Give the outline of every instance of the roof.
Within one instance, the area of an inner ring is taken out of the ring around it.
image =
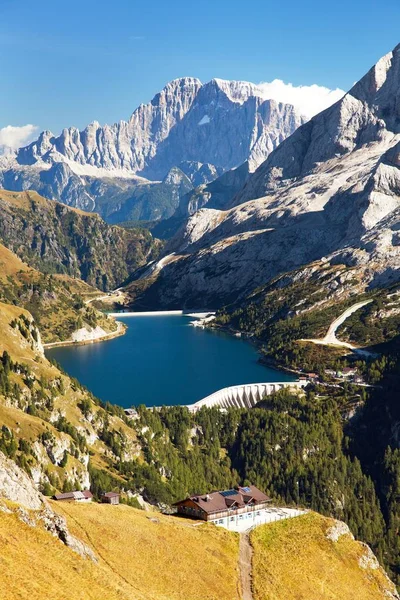
[[[92,493],[88,490],[83,490],[85,491],[74,491],[58,494],[57,494],[53,497],[57,500],[67,500],[71,499],[72,500],[89,499],[93,497]]]
[[[184,500],[178,502],[173,505],[178,506],[189,499],[196,504],[200,509],[207,513],[212,513],[224,511],[230,508],[243,508],[247,505],[264,503],[271,499],[255,486],[251,485],[249,486],[236,488],[222,491],[218,491],[203,495],[194,495]]]
[[[102,496],[108,498],[112,498],[119,497],[120,494],[119,493],[111,492],[107,492],[102,495]]]

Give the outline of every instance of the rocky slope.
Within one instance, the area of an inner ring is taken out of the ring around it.
[[[237,167],[248,159],[253,171],[282,140],[292,133],[304,120],[291,105],[278,103],[264,97],[264,91],[251,83],[215,79],[205,84],[194,78],[172,80],[149,104],[139,106],[128,121],[122,121],[110,126],[93,122],[82,131],[70,127],[57,136],[48,131],[42,132],[36,141],[12,155],[4,156],[0,161],[0,183],[4,188],[16,191],[34,189],[45,196],[79,208],[98,211],[103,215],[118,211],[120,206],[135,208],[136,216],[130,218],[153,219],[170,217],[179,203],[179,185],[164,181],[172,167],[179,167],[194,187],[212,180],[224,171]],[[145,193],[150,206],[146,209],[140,209],[140,200]],[[163,184],[151,185],[150,181],[162,180]]]
[[[384,57],[337,103],[312,119],[281,144],[248,180],[227,210],[202,209],[189,218],[168,245],[166,252],[174,254],[174,259],[160,269],[158,279],[148,293],[149,301],[168,306],[183,304],[193,307],[200,302],[210,306],[220,305],[241,296],[280,273],[289,271],[309,262],[339,251],[349,264],[369,264],[368,277],[371,285],[389,283],[399,277],[399,247],[398,243],[400,182],[400,45]]]
[[[45,273],[57,273],[66,274],[83,280],[97,288],[105,290],[113,289],[124,281],[132,271],[143,264],[157,252],[158,244],[146,230],[128,230],[107,225],[99,216],[68,208],[62,204],[46,200],[34,192],[15,193],[0,191],[0,238],[6,246],[26,263]]]
[[[46,498],[38,491],[30,477],[19,467],[13,461],[9,459],[0,451],[0,512],[4,515],[15,515],[20,522],[32,528],[39,528],[49,533],[82,557],[97,562],[96,557],[92,549],[80,540],[70,534],[65,518],[53,511]],[[21,531],[25,528],[20,525]]]
[[[178,207],[171,218],[162,221],[151,228],[152,233],[164,240],[172,238],[183,225],[188,217],[194,214],[203,207],[210,208],[223,209],[228,208],[233,198],[238,191],[242,189],[250,174],[250,163],[247,161],[240,166],[234,169],[227,171],[209,183],[204,183],[189,191],[180,198]]]

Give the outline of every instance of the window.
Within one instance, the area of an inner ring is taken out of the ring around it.
[[[235,518],[234,517],[230,517],[230,520],[231,522],[235,520]]]
[[[222,519],[220,519],[219,522],[219,524],[223,524],[224,520]]]

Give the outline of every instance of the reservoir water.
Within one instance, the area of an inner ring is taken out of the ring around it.
[[[75,377],[101,400],[117,404],[126,408],[141,404],[149,406],[190,404],[224,387],[237,384],[294,380],[292,376],[266,367],[258,363],[258,352],[249,342],[222,332],[205,330],[190,325],[191,318],[172,315],[118,317],[129,326],[125,335],[105,342],[81,346],[60,347],[47,350],[46,355],[57,360],[68,374]]]

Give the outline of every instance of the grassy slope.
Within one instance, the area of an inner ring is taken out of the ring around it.
[[[123,600],[131,598],[128,588],[124,590],[118,581],[110,582],[110,574],[104,569],[80,557],[42,529],[31,527],[19,521],[16,516],[0,512],[0,586],[2,600],[41,600],[45,598],[63,600],[69,600],[72,596],[78,600],[97,600],[105,596],[111,600]]]
[[[88,394],[84,391],[75,387],[68,376],[64,375],[45,358],[38,355],[27,340],[22,337],[17,330],[10,327],[10,322],[22,314],[30,316],[28,312],[21,308],[0,303],[0,355],[6,350],[13,360],[28,366],[39,381],[43,377],[48,383],[48,388],[55,381],[62,379],[64,391],[53,398],[54,406],[53,415],[62,412],[70,423],[87,437],[93,436],[101,427],[101,421],[105,415],[104,410],[95,404],[91,403],[91,412],[93,417],[99,420],[96,427],[84,417],[77,404],[88,398]],[[10,404],[7,400],[0,395],[0,426],[5,425],[14,432],[17,440],[24,439],[30,442],[36,441],[41,433],[49,430],[57,440],[70,440],[68,434],[58,431],[49,421],[49,414],[39,411],[39,415],[31,415]],[[122,420],[115,416],[109,416],[110,429],[123,432],[126,437],[127,448],[134,456],[137,452],[137,440],[135,431],[126,425]],[[109,469],[109,462],[105,457],[109,454],[109,450],[101,440],[97,439],[90,447],[92,454],[92,463],[96,466]],[[68,459],[67,470],[75,469],[82,470],[82,465],[71,456]],[[65,469],[49,464],[49,468],[58,475],[59,479],[63,481],[65,474]],[[12,374],[13,380],[21,386],[24,391],[29,393],[20,375]]]
[[[101,292],[84,282],[65,275],[45,275],[30,267],[4,246],[0,243],[0,300],[27,308],[33,315],[40,330],[44,342],[54,342],[68,340],[78,324],[95,324],[100,326],[107,332],[112,332],[116,330],[115,320],[107,317],[92,307],[83,305],[83,299],[101,295]]]
[[[381,600],[385,595],[385,590],[394,591],[381,569],[361,569],[358,563],[359,558],[366,552],[364,546],[347,536],[341,536],[338,542],[333,542],[326,538],[326,532],[335,521],[313,513],[301,517],[261,527],[253,531],[251,538],[254,550],[253,563],[253,577],[255,600]]]
[[[39,527],[30,527],[18,520],[15,514],[0,513],[0,587],[3,600],[42,600],[46,598],[70,599],[72,590],[77,600],[97,600],[103,597],[122,600],[236,600],[240,598],[238,579],[238,536],[219,528],[183,519],[148,513],[125,506],[63,504],[51,502],[52,508],[66,518],[70,532],[92,548],[98,560],[96,564],[81,558]],[[261,527],[252,532],[254,600],[381,600],[394,590],[381,569],[361,569],[357,561],[365,554],[365,547],[348,536],[341,536],[338,542],[329,541],[325,534],[334,521],[311,512],[306,516]]]
[[[8,203],[9,205],[29,211],[31,210],[31,200],[33,200],[39,205],[46,208],[50,201],[34,191],[20,192],[9,191],[1,189],[0,192],[0,198]],[[92,216],[94,214],[74,207],[68,207],[68,209],[81,216]]]
[[[5,245],[18,255],[22,260],[44,272],[67,274],[83,279],[92,285],[104,289],[112,289],[119,285],[137,268],[156,256],[160,248],[160,242],[153,239],[150,233],[144,229],[130,230],[108,225],[95,213],[88,213],[42,197],[35,192],[12,192],[0,190],[0,237]]]
[[[211,526],[197,526],[185,520],[159,515],[156,521],[149,519],[150,515],[126,506],[93,505],[61,505],[53,502],[53,508],[66,516],[70,531],[92,547],[99,559],[97,565],[82,559],[46,533],[18,522],[14,516],[0,514],[0,589],[8,593],[2,600],[57,598],[70,599],[72,591],[75,598],[84,600],[101,598],[147,600],[233,600],[238,599],[238,575],[237,571],[238,539],[235,535]],[[27,577],[28,565],[35,577]]]

